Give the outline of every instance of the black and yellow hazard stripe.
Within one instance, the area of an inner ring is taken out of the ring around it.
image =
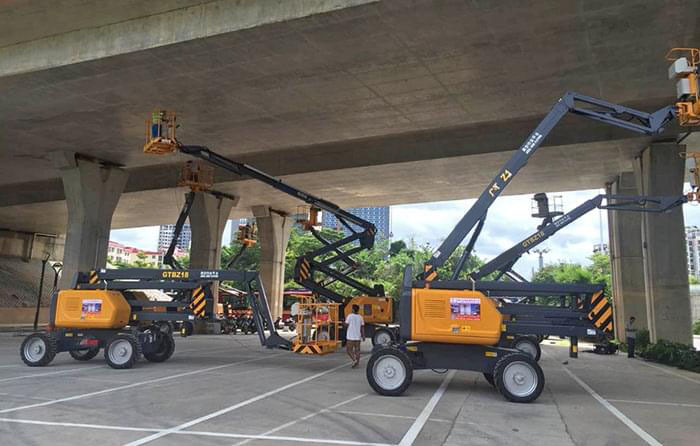
[[[323,350],[320,346],[311,344],[297,344],[292,346],[292,351],[296,353],[305,354],[313,354],[318,355],[323,354]]]
[[[94,270],[90,272],[89,277],[89,284],[97,284],[99,280],[98,274],[96,270],[95,272]]]
[[[310,264],[308,260],[309,259],[304,258],[300,264],[299,270],[299,274],[302,280],[307,280],[310,276]]]
[[[195,316],[204,318],[205,314],[206,304],[205,290],[201,287],[196,287],[192,292],[192,298],[191,302],[189,306]]]
[[[589,312],[588,317],[599,330],[612,334],[614,327],[612,306],[601,290],[592,297],[591,311]]]

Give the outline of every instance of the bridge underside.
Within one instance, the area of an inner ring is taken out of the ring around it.
[[[673,87],[667,80],[665,54],[669,47],[695,46],[700,39],[700,2],[598,2],[523,1],[519,2],[418,0],[410,2],[359,0],[319,0],[299,2],[268,0],[181,0],[105,2],[40,0],[33,2],[4,2],[0,13],[0,227],[22,232],[31,246],[34,232],[67,234],[64,262],[71,272],[102,266],[110,229],[175,222],[185,192],[175,187],[184,156],[154,157],[143,155],[144,121],[155,107],[178,112],[182,142],[207,146],[235,160],[248,163],[343,206],[371,206],[475,197],[566,89],[650,112],[674,102]],[[510,194],[597,188],[621,179],[620,173],[636,170],[643,192],[680,192],[683,174],[680,157],[661,155],[679,147],[649,151],[660,141],[674,141],[680,130],[672,127],[654,140],[570,115],[564,119],[506,192]],[[678,213],[663,225],[643,219],[628,245],[653,246],[654,254],[640,254],[636,270],[626,269],[625,276],[645,285],[645,295],[636,297],[621,285],[620,291],[647,309],[652,337],[687,338],[687,287],[682,214]],[[269,207],[295,214],[298,203],[254,182],[218,172],[215,188],[237,197],[224,203],[203,199],[192,258],[211,259],[226,216],[251,215],[256,208],[268,227],[264,262],[277,283],[266,287],[280,290],[288,222],[263,212]],[[124,169],[101,169],[87,158]],[[629,246],[618,246],[616,256],[630,255]],[[648,166],[633,162],[642,152]]]

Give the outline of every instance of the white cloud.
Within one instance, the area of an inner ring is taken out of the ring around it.
[[[150,226],[144,227],[113,230],[110,233],[110,240],[130,246],[145,250],[157,250],[159,231],[159,226]],[[222,238],[222,242],[225,246],[230,243],[230,234],[231,220],[228,220]]]
[[[150,226],[148,227],[141,227],[124,229],[112,230],[110,233],[110,240],[129,246],[145,250],[149,250],[153,251],[157,249],[159,230],[159,226]]]

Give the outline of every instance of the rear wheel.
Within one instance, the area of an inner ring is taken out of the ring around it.
[[[368,362],[366,370],[366,374],[369,384],[377,393],[387,396],[396,396],[400,395],[408,388],[411,383],[413,370],[411,362],[407,355],[399,349],[391,347],[383,347],[373,353]]]
[[[392,333],[386,329],[379,329],[375,331],[375,332],[372,338],[372,346],[385,345],[390,345],[394,340]]]
[[[531,356],[535,361],[539,361],[541,354],[541,348],[538,342],[536,342],[533,338],[529,337],[521,337],[517,338],[513,344],[513,348],[518,350]]]
[[[184,321],[181,326],[181,336],[184,337],[190,336],[193,333],[194,329],[194,325],[193,323],[188,321]]]
[[[163,362],[170,358],[174,352],[175,348],[175,344],[174,340],[170,334],[166,335],[162,335],[159,343],[158,348],[151,352],[143,353],[144,358],[151,362]]]
[[[92,347],[92,348],[77,350],[70,350],[69,352],[70,356],[79,361],[87,361],[95,357],[99,353],[100,349],[99,347]]]
[[[544,375],[541,368],[530,355],[519,352],[506,354],[495,365],[493,374],[495,379],[496,387],[504,397],[513,402],[526,403],[536,400],[542,392],[544,385]]]
[[[104,357],[109,366],[115,369],[128,369],[132,367],[140,355],[141,351],[140,345],[134,336],[127,334],[119,334],[110,339],[104,350]]]
[[[25,364],[31,367],[45,366],[53,360],[56,354],[56,341],[52,334],[45,333],[33,333],[25,338],[20,348],[20,354],[22,359]]]

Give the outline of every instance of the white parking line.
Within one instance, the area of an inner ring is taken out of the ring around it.
[[[679,407],[700,408],[700,404],[681,403],[669,402],[640,401],[634,400],[610,399],[608,399],[609,402],[613,402],[630,404],[651,405],[674,406]]]
[[[648,444],[652,446],[662,446],[662,444],[649,434],[606,400],[598,394],[589,386],[571,371],[566,368],[562,367],[563,370],[586,391],[610,412]]]
[[[142,386],[201,373],[232,366],[268,359],[282,354],[282,353],[272,355],[261,358],[257,358],[210,367],[158,378],[126,385],[109,388],[98,391],[61,398],[44,402],[0,410],[0,414],[14,412],[27,409],[52,405],[64,402],[77,400],[113,392]]]
[[[345,445],[350,446],[398,446],[393,444],[368,442],[345,440],[339,440],[283,436],[246,435],[210,432],[192,431],[178,431],[172,433],[183,435],[194,435],[218,437],[231,438],[248,438],[254,440],[262,440],[279,441],[287,443],[292,442],[298,442],[303,444],[307,444],[311,443],[320,444]]]
[[[0,379],[0,383],[5,382],[38,377],[53,375],[61,374],[70,372],[77,371],[89,370],[97,368],[104,368],[104,366],[91,366],[89,367],[83,367],[57,371],[44,373],[40,373],[25,375],[14,377]]]
[[[37,425],[49,426],[68,427],[86,429],[111,430],[124,431],[153,432],[157,432],[162,429],[159,429],[118,426],[107,425],[87,424],[78,423],[54,422],[35,420],[4,418],[0,418],[0,422],[11,423]]]
[[[260,435],[264,436],[268,436],[291,426],[299,422],[307,420],[315,416],[319,415],[323,413],[329,412],[333,409],[337,408],[350,403],[359,399],[367,395],[368,394],[362,394],[315,412],[291,421],[269,430]],[[241,446],[250,442],[254,440],[251,439],[247,439],[232,445],[235,446]]]
[[[700,380],[697,380],[679,373],[673,371],[666,368],[654,365],[640,359],[639,362],[651,368],[653,368],[670,375],[678,377],[688,381],[693,382],[700,385]]]
[[[333,413],[366,416],[370,417],[391,418],[400,419],[415,420],[417,417],[410,416],[398,415],[381,413],[365,412],[356,411],[340,410],[332,410]],[[448,423],[452,422],[449,420],[437,418],[429,418],[429,421]]]
[[[335,371],[350,364],[343,364],[283,386],[282,386],[257,396],[201,417],[192,420],[161,432],[152,435],[126,444],[125,446],[137,446],[145,444],[173,433],[178,433],[188,428],[248,405],[296,386],[300,385]]]
[[[423,428],[435,408],[445,392],[449,384],[457,371],[451,369],[447,374],[438,388],[433,395],[400,442],[398,446],[411,446],[414,442]]]
[[[291,442],[296,442],[304,444],[314,443],[319,444],[327,444],[351,446],[397,446],[389,444],[355,441],[322,439],[298,437],[254,435],[250,435],[230,433],[189,431],[170,432],[174,434],[197,436],[214,437],[241,439],[277,441],[288,443]],[[0,422],[35,425],[65,427],[71,428],[124,431],[143,432],[168,432],[168,430],[153,428],[121,426],[57,422],[52,422],[35,420],[4,418],[0,418]]]

